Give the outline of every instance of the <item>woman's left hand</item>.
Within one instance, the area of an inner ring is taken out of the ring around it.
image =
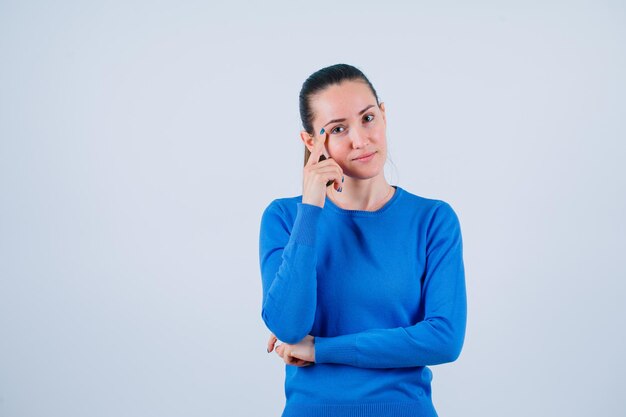
[[[314,336],[308,334],[306,337],[296,344],[291,344],[283,343],[275,348],[276,352],[284,361],[287,365],[304,366],[309,366],[315,362],[315,355]],[[268,352],[271,352],[272,349],[277,340],[276,336],[272,334],[268,343]]]

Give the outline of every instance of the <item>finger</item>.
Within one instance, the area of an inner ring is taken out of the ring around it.
[[[323,167],[317,168],[316,166],[316,173],[322,177],[327,181],[327,186],[333,184],[335,190],[339,190],[342,186],[343,171],[339,165],[331,159],[328,158],[329,164]]]
[[[276,336],[273,334],[272,333],[269,339],[267,347],[267,351],[268,353],[272,351],[274,348],[275,344],[277,340]]]
[[[290,365],[299,366],[305,365],[304,364],[309,361],[307,361],[295,355],[293,347],[287,347],[283,353],[283,357],[286,363]]]
[[[295,365],[295,363],[298,359],[293,357],[288,354],[285,354],[283,357],[285,361],[286,364],[291,365]]]
[[[291,356],[291,349],[285,348],[284,350],[283,348],[282,356],[286,364],[292,365],[297,358]]]
[[[300,367],[305,367],[311,365],[313,362],[297,358],[293,358],[291,364],[292,365]]]
[[[326,158],[322,154],[320,158],[324,158],[324,160],[317,163],[315,169],[319,170],[323,167],[331,167],[331,166],[336,168],[338,174],[338,178],[332,180],[327,182],[326,186],[328,186],[335,182],[335,189],[338,189],[343,186],[343,181],[344,175],[343,170],[341,167],[332,157]],[[324,172],[329,172],[325,170]]]
[[[326,158],[323,154],[325,138],[325,134],[324,137],[319,139],[314,139],[314,145],[311,151],[309,158],[307,162],[307,166],[314,165],[326,159]]]
[[[294,365],[302,367],[307,365],[309,362],[305,360],[301,359],[296,359],[298,360],[294,361]]]
[[[319,162],[320,157],[323,152],[325,143],[328,137],[328,133],[323,128],[319,139],[314,142],[314,146],[312,150],[309,158],[306,165],[308,166],[313,165]]]

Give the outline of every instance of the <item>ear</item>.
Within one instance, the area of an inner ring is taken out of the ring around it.
[[[381,110],[383,119],[386,124],[386,118],[384,102],[381,102],[379,106],[380,110]]]
[[[313,148],[314,144],[314,137],[304,130],[303,129],[300,133],[300,135],[301,139],[304,144],[309,150],[310,152]]]

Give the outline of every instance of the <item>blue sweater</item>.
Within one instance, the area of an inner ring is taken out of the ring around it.
[[[259,250],[263,292],[261,316],[268,329],[285,343],[295,344],[309,334],[315,337],[315,364],[303,367],[285,364],[285,390],[286,402],[282,417],[396,417],[437,416],[431,397],[432,373],[428,366],[455,361],[461,353],[465,335],[467,307],[461,231],[457,215],[448,203],[415,195],[395,185],[396,190],[390,200],[377,211],[347,210],[339,207],[326,197],[324,208],[302,202],[302,196],[275,199],[266,208],[261,218]]]

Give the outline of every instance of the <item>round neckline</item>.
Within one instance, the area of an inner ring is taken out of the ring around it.
[[[351,215],[364,216],[375,216],[381,214],[389,209],[398,199],[403,190],[400,186],[392,185],[395,189],[395,191],[390,199],[382,206],[376,210],[372,211],[362,210],[355,210],[345,209],[338,206],[329,198],[325,198],[325,204],[332,210],[339,213]]]

